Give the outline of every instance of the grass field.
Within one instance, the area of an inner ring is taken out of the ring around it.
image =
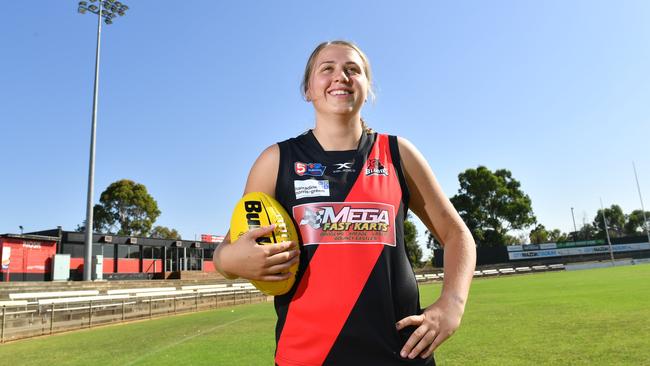
[[[453,337],[436,352],[438,365],[650,365],[650,265],[633,266],[566,272],[557,272],[475,280],[462,326]],[[273,365],[275,315],[271,303],[263,303],[94,329],[10,343],[0,346],[0,360],[6,365]],[[439,284],[421,286],[422,305],[432,302],[441,289]]]

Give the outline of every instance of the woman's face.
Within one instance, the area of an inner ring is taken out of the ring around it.
[[[358,113],[367,97],[369,84],[364,70],[364,64],[359,54],[353,49],[343,45],[329,45],[320,51],[315,60],[310,78],[306,96],[313,104],[317,112],[325,114],[353,114]]]

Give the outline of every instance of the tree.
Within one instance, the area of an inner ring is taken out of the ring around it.
[[[478,245],[487,246],[498,246],[505,245],[508,240],[507,234],[509,230],[519,230],[530,226],[536,222],[536,218],[533,213],[531,199],[521,190],[519,182],[513,178],[511,172],[504,169],[500,169],[493,172],[484,166],[480,166],[476,169],[468,169],[459,175],[460,188],[457,195],[451,198],[451,201],[467,225]]]
[[[644,222],[644,218],[643,211],[639,209],[633,211],[627,216],[627,220],[624,226],[624,233],[627,235],[638,235],[642,233],[645,229]],[[650,212],[646,211],[645,216],[650,219]]]
[[[559,229],[555,229],[548,231],[542,224],[538,224],[530,233],[529,237],[532,244],[539,244],[549,242],[564,242],[569,240],[569,235],[563,232]]]
[[[409,261],[413,267],[419,267],[423,254],[421,249],[417,242],[417,229],[414,223],[410,219],[410,213],[404,223],[404,240],[406,251]]]
[[[538,244],[547,242],[548,240],[549,233],[548,232],[542,224],[538,224],[530,233],[529,236],[530,242],[533,244]]]
[[[427,240],[426,247],[432,251],[436,249],[442,249],[442,245],[428,229],[425,231],[425,235],[427,235]]]
[[[163,226],[155,226],[152,230],[150,236],[151,238],[166,239],[181,239],[181,235],[176,231],[178,230],[168,228]]]
[[[604,211],[605,217],[607,221],[610,237],[623,237],[625,221],[625,216],[620,206],[615,204],[614,204],[609,208],[605,208]],[[594,218],[593,225],[597,230],[597,237],[602,239],[606,238],[604,221],[603,220],[603,211],[601,208],[597,213],[596,217]]]
[[[94,205],[94,225],[97,232],[113,233],[118,235],[137,236],[146,236],[150,231],[155,221],[160,214],[156,201],[149,195],[145,186],[127,179],[123,179],[110,184],[100,197],[100,204]]]
[[[506,245],[517,245],[524,244],[528,243],[529,239],[529,236],[525,233],[521,233],[517,235],[504,234],[503,239],[503,244]]]
[[[582,227],[578,232],[578,239],[583,240],[590,240],[596,238],[596,236],[598,232],[596,228],[592,225],[588,223],[582,226]]]
[[[560,229],[553,229],[552,231],[548,232],[548,241],[557,243],[558,242],[565,242],[569,240],[569,236],[567,233],[563,233]]]

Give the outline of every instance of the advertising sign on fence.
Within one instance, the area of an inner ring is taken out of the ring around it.
[[[599,246],[576,247],[568,248],[562,248],[547,250],[526,251],[516,252],[509,252],[508,255],[510,260],[519,260],[535,258],[540,258],[577,255],[604,253],[609,252],[609,246],[605,245]],[[612,252],[622,252],[644,250],[650,249],[650,243],[633,243],[631,244],[622,244],[612,245]]]

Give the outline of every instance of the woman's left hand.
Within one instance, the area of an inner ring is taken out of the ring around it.
[[[407,317],[397,322],[396,325],[397,331],[410,326],[417,327],[405,344],[401,350],[400,355],[405,358],[413,359],[419,355],[422,358],[429,358],[436,348],[454,333],[460,324],[464,310],[464,306],[445,299],[441,297],[434,303],[425,309],[422,314]]]

